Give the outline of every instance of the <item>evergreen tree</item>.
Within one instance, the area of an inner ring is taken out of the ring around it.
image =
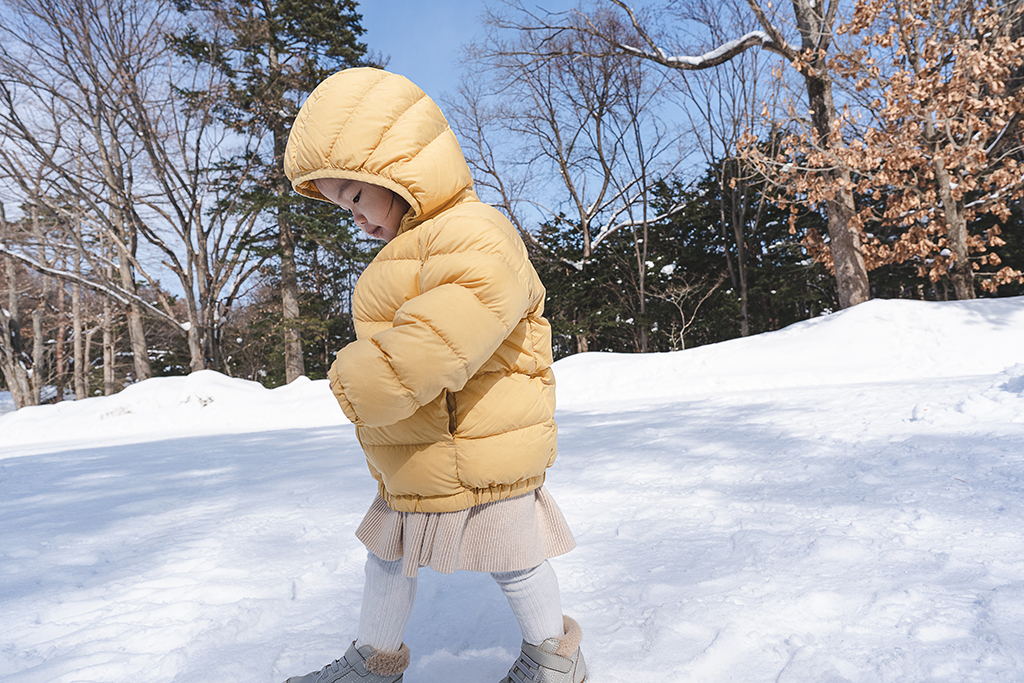
[[[178,0],[178,8],[190,18],[190,28],[172,41],[182,53],[222,71],[228,84],[224,92],[213,94],[219,98],[219,114],[232,128],[254,136],[257,145],[241,154],[232,167],[240,172],[236,179],[240,192],[245,193],[247,210],[260,212],[267,224],[264,246],[276,252],[282,323],[285,380],[289,382],[306,372],[303,355],[300,285],[297,258],[307,225],[303,218],[322,215],[324,211],[302,207],[311,202],[293,193],[283,171],[282,161],[290,127],[304,96],[334,71],[363,64],[367,47],[357,39],[363,32],[355,0],[264,0],[254,3],[237,0]],[[334,223],[343,243],[352,244],[352,223]],[[197,98],[209,94],[193,93]]]
[[[673,178],[661,184],[655,210],[680,204],[684,207],[670,218],[649,225],[644,289],[648,298],[641,316],[639,302],[639,276],[634,247],[640,236],[623,230],[609,239],[604,249],[590,258],[582,271],[571,266],[582,253],[577,230],[564,220],[543,226],[538,237],[539,247],[533,255],[549,294],[546,313],[552,324],[555,355],[561,357],[577,352],[576,338],[585,337],[590,351],[638,352],[644,343],[650,351],[670,351],[740,337],[742,320],[739,295],[729,279],[727,253],[735,260],[736,243],[720,229],[721,211],[721,186],[710,169],[692,188]],[[772,330],[839,308],[835,281],[821,264],[813,262],[795,236],[789,234],[789,214],[771,205],[760,223],[747,226],[745,246],[748,265],[749,324],[751,334]],[[825,222],[818,213],[808,213],[797,218],[800,229],[821,228]]]
[[[305,374],[312,379],[324,379],[337,351],[355,338],[351,302],[356,279],[382,245],[368,239],[352,225],[350,215],[338,207],[323,202],[298,202],[292,207],[295,213],[288,218],[293,224],[302,226],[302,238],[296,243],[296,259],[300,296],[300,315],[296,322],[302,336]],[[278,386],[288,381],[284,374],[284,339],[278,300],[262,301],[261,314],[248,322],[254,326],[245,337],[251,338],[255,331],[265,338],[262,342],[266,359],[260,380],[268,386]],[[270,268],[264,280],[277,286],[280,280],[280,269]]]

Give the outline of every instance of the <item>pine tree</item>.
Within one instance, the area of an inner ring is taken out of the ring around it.
[[[644,236],[623,230],[608,238],[602,249],[594,253],[583,271],[570,266],[582,249],[579,231],[564,218],[543,226],[533,255],[548,293],[545,312],[552,324],[554,351],[558,358],[584,350],[613,352],[672,351],[735,338],[742,335],[743,319],[740,294],[734,276],[729,274],[729,263],[737,261],[737,243],[720,225],[723,213],[733,215],[729,202],[737,200],[735,193],[722,196],[722,186],[716,175],[717,162],[692,186],[673,177],[660,184],[653,210],[660,215],[669,206],[681,208],[670,216],[650,224]],[[768,202],[758,220],[749,215],[743,231],[747,264],[749,304],[748,326],[751,335],[775,329],[839,308],[835,281],[821,263],[814,262],[798,239],[789,233],[789,213]],[[824,230],[825,220],[818,212],[804,212],[795,219],[800,230]],[[637,239],[646,241],[643,288],[635,257]],[[764,181],[752,176],[751,183],[763,188]],[[580,337],[586,340],[585,349],[578,343]]]
[[[300,286],[296,255],[297,244],[302,240],[304,224],[299,218],[310,211],[298,207],[309,201],[294,194],[283,172],[282,161],[290,126],[305,95],[330,74],[343,68],[363,65],[367,47],[357,39],[364,33],[355,0],[265,0],[253,3],[236,0],[178,0],[178,9],[190,18],[190,29],[173,39],[178,51],[223,72],[228,86],[220,93],[191,93],[192,97],[218,96],[220,117],[237,131],[255,135],[257,146],[244,152],[232,167],[245,170],[237,179],[240,190],[245,193],[247,210],[262,213],[268,229],[263,233],[264,247],[276,251],[284,343],[285,378],[288,383],[305,372],[300,314]],[[338,229],[352,232],[349,223]]]

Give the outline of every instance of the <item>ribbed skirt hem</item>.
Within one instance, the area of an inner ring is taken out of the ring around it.
[[[544,486],[528,494],[476,506],[462,511],[435,513],[396,512],[378,495],[357,530],[356,535],[369,551],[386,561],[402,559],[404,576],[415,576],[419,567],[429,567],[444,574],[460,570],[495,572],[518,571],[536,566],[546,559],[570,552],[576,544],[561,511]]]

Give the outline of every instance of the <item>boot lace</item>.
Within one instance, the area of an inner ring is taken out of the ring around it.
[[[327,665],[322,668],[314,682],[315,683],[329,683],[332,679],[332,677],[343,672],[342,667],[350,667],[346,659],[340,658]]]
[[[529,683],[536,680],[536,675],[540,669],[540,665],[529,657],[525,652],[521,652],[519,656],[508,673],[508,679],[513,683]]]

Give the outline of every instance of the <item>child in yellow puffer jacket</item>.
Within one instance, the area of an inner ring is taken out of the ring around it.
[[[544,290],[515,229],[500,212],[479,200],[459,144],[436,104],[406,78],[377,69],[361,68],[338,72],[314,89],[296,117],[285,154],[285,170],[296,192],[346,208],[362,231],[387,243],[358,280],[352,301],[357,340],[340,351],[329,373],[331,389],[356,431],[379,492],[355,534],[369,549],[358,633],[345,655],[313,674],[288,679],[288,683],[392,683],[402,680],[410,658],[403,639],[415,598],[417,570],[425,565],[447,574],[460,569],[490,573],[504,592],[523,633],[522,650],[503,682],[581,683],[586,675],[577,623],[562,614],[557,579],[547,559],[571,550],[576,545],[559,509],[542,484],[557,451],[550,329],[543,316]]]

